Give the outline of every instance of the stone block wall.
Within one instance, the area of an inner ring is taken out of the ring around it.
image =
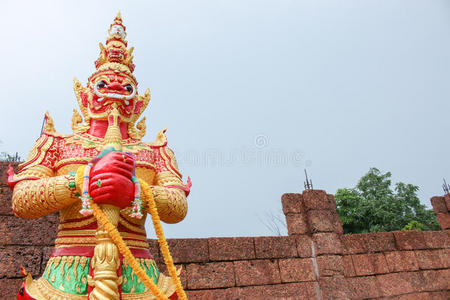
[[[1,299],[15,299],[19,288],[23,280],[20,269],[21,265],[35,277],[39,276],[43,272],[45,265],[45,261],[51,254],[58,224],[58,215],[54,214],[35,220],[27,220],[18,218],[13,215],[11,204],[11,199],[12,193],[7,183],[7,178],[6,173],[9,163],[0,162],[0,283]],[[13,164],[14,169],[17,171],[17,164]]]
[[[169,239],[168,242],[176,265],[183,267],[181,279],[190,299],[428,299],[449,299],[450,267],[450,237],[449,222],[450,194],[443,197],[433,197],[431,201],[443,231],[401,231],[363,234],[343,235],[342,225],[336,210],[334,197],[318,190],[307,190],[300,194],[283,194],[282,199],[283,211],[287,219],[288,236],[210,238],[190,239]],[[51,252],[57,225],[57,216],[53,215],[34,221],[18,219],[12,215],[10,202],[11,194],[5,183],[5,177],[0,177],[0,286],[5,299],[14,299],[22,279],[18,267],[22,265],[36,277],[41,273]],[[150,238],[149,244],[157,262],[164,272],[164,267],[157,241]],[[0,165],[0,174],[4,173],[5,164]]]

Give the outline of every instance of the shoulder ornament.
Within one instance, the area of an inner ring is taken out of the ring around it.
[[[43,133],[37,140],[33,147],[29,153],[25,162],[19,165],[19,171],[25,168],[29,168],[33,166],[39,165],[43,160],[48,150],[49,150],[53,143],[54,139],[52,136],[48,135],[44,132]]]
[[[156,140],[153,142],[147,143],[149,146],[154,147],[159,147],[166,146],[167,144],[167,139],[165,133],[168,130],[165,128],[161,130],[157,133]]]
[[[44,116],[44,123],[42,129],[42,134],[46,134],[50,136],[57,137],[66,137],[70,135],[68,135],[60,133],[58,133],[55,129],[53,118],[51,117],[48,111],[47,110]]]

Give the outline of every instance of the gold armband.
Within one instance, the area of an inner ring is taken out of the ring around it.
[[[32,219],[41,217],[60,210],[65,207],[73,203],[77,200],[76,192],[75,175],[71,171],[71,174],[62,176],[44,178],[35,180],[25,180],[17,183],[14,188],[12,204],[15,215],[23,218]]]
[[[152,193],[157,207],[158,213],[162,221],[169,223],[177,223],[184,219],[187,213],[187,203],[185,193],[183,190],[175,188],[169,188],[162,186],[151,186]]]

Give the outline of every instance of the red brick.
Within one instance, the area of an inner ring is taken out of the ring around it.
[[[3,215],[13,215],[12,206],[12,192],[8,186],[0,186],[0,214]]]
[[[194,290],[192,291],[186,291],[186,295],[188,298],[189,299],[208,300],[212,300],[216,299],[215,296],[215,294],[216,290]],[[227,298],[222,298],[225,299]]]
[[[42,256],[42,248],[38,247],[10,246],[6,247],[0,247],[0,278],[7,278],[22,277],[20,266],[22,266],[30,273],[34,276],[40,275],[41,264]]]
[[[346,254],[355,254],[366,253],[367,249],[366,234],[348,234],[341,236],[341,240],[343,247],[343,253]]]
[[[161,254],[160,249],[159,243],[157,239],[148,239],[149,249],[149,250],[155,261],[163,261],[163,258]],[[172,249],[169,249],[171,252],[172,255]]]
[[[439,268],[450,268],[450,249],[441,249],[437,251],[439,255],[440,259],[440,260],[442,263],[441,267]]]
[[[450,192],[448,195],[447,193],[444,197],[445,203],[446,203],[447,211],[450,211]]]
[[[281,202],[282,200],[283,213],[286,215],[292,213],[296,214],[301,213],[305,210],[302,206],[302,195],[297,193],[287,193],[282,195]]]
[[[450,231],[424,231],[423,234],[424,238],[427,248],[450,248]]]
[[[445,269],[447,270],[435,270],[423,271],[422,273],[424,280],[424,287],[425,285],[427,291],[430,291],[449,290],[450,288],[449,284],[450,280],[450,269]]]
[[[203,300],[227,299],[236,299],[237,292],[236,288],[229,288],[225,289],[203,290],[186,291],[188,299]]]
[[[279,269],[277,261],[269,260],[252,260],[250,261],[235,261],[234,265],[236,277],[236,282],[237,286],[259,285],[268,284],[275,284],[281,282]]]
[[[304,190],[302,194],[304,206],[307,211],[311,209],[322,209],[329,210],[333,208],[333,204],[330,203],[330,199],[327,196],[326,192],[322,190]]]
[[[315,282],[302,282],[300,283],[279,284],[275,285],[253,286],[238,288],[237,287],[238,293],[234,294],[234,298],[214,298],[217,299],[237,299],[241,300],[278,299],[287,299],[291,300],[302,299],[316,299]]]
[[[445,230],[450,229],[450,214],[448,213],[440,213],[436,214],[436,217],[440,226],[441,226],[442,230]]]
[[[365,277],[358,277],[348,278],[349,289],[352,291],[352,299],[357,299],[376,298],[381,296],[381,292],[376,278],[375,276],[369,276]]]
[[[317,262],[319,274],[320,277],[333,276],[340,275],[344,275],[344,267],[341,256],[333,255],[323,255],[325,256],[321,256],[317,257]]]
[[[155,260],[155,263],[159,269],[159,270],[165,274],[169,273],[167,272],[167,268],[163,259],[160,260]]]
[[[381,295],[386,297],[400,295],[410,293],[416,291],[414,287],[410,281],[405,279],[402,275],[407,273],[390,273],[392,274],[377,275],[376,277],[379,288],[381,292]]]
[[[430,300],[448,300],[450,298],[450,294],[448,290],[446,291],[431,292],[427,293],[430,295]]]
[[[419,266],[420,269],[438,269],[443,267],[443,263],[441,260],[440,250],[416,250],[415,253]]]
[[[208,263],[204,264],[200,263],[188,264],[186,268],[187,273],[188,289],[205,289],[218,288],[231,287],[235,285],[234,270],[232,262],[219,262],[215,263]]]
[[[214,290],[185,290],[187,298],[190,299],[209,300],[213,300],[214,298]]]
[[[330,210],[309,210],[307,213],[307,218],[310,229],[312,233],[323,232],[330,232],[339,231],[339,228],[334,227],[339,223],[335,220],[340,218],[337,213]]]
[[[336,203],[334,195],[330,194],[327,194],[327,196],[328,202],[330,206],[330,210],[335,211],[337,210],[336,205]]]
[[[313,235],[313,239],[315,243],[316,251],[316,255],[327,254],[342,254],[343,250],[343,248],[339,237],[340,236],[335,233],[318,233]]]
[[[409,230],[407,231],[395,231],[393,232],[395,239],[397,247],[400,250],[427,249],[425,242],[422,231]]]
[[[230,260],[253,259],[255,258],[254,238],[250,237],[234,237],[230,238],[208,238],[209,252],[209,259],[212,261]]]
[[[389,272],[385,257],[382,253],[378,253],[374,254],[366,254],[352,255],[353,264],[355,269],[356,275],[360,276],[378,274],[388,273]]]
[[[303,214],[289,214],[287,215],[286,216],[286,223],[289,235],[298,235],[305,234],[309,233],[309,228],[306,220],[306,216]]]
[[[430,300],[431,298],[429,294],[429,293],[424,292],[426,293],[414,293],[400,296],[397,298],[395,299],[402,300]]]
[[[326,277],[320,278],[319,283],[320,288],[322,296],[322,299],[349,299],[353,298],[352,296],[352,292],[349,288],[349,285],[346,278],[341,276],[336,276],[334,277]],[[315,298],[310,299],[320,299],[319,297]]]
[[[279,260],[279,264],[281,279],[282,283],[290,282],[314,281],[316,277],[313,267],[312,258],[291,258],[289,259],[283,259]]]
[[[36,220],[29,220],[23,219],[13,216],[0,216],[0,232],[2,233],[0,241],[0,245],[53,245],[57,230],[58,222],[56,213]]]
[[[343,256],[342,259],[344,269],[344,273],[345,277],[351,277],[356,276],[356,272],[354,267],[352,257],[351,255],[346,255],[348,256]]]
[[[364,234],[368,252],[379,252],[392,251],[396,250],[396,246],[394,236],[395,235],[391,232],[378,232],[376,233],[370,233]]]
[[[42,249],[43,263],[46,263],[50,258],[53,253],[54,249],[54,247],[50,246],[46,247],[45,247]]]
[[[388,266],[390,272],[411,271],[418,270],[419,266],[415,255],[413,251],[394,251],[385,253],[385,255]]]
[[[300,235],[295,237],[296,238],[296,242],[298,255],[300,257],[311,257],[312,255],[312,251],[311,246],[314,246],[310,237],[306,235]]]
[[[40,269],[40,274],[42,274],[46,266],[48,261],[53,253],[54,247],[44,247],[42,250],[42,263]]]
[[[406,272],[398,273],[402,275],[402,279],[408,282],[413,286],[414,290],[414,292],[424,292],[428,290],[426,285],[425,284],[425,280],[422,271],[417,271],[415,272]]]
[[[209,262],[208,245],[208,239],[168,239],[169,248],[175,263],[183,263],[204,262]]]
[[[344,231],[343,230],[343,226],[341,220],[339,216],[336,211],[333,225],[334,229],[334,232],[339,233],[337,234],[343,235]]]
[[[447,207],[445,202],[445,198],[440,196],[436,196],[431,198],[431,203],[433,207],[433,209],[436,214],[441,213],[446,213],[448,212]]]
[[[6,300],[11,299],[9,300],[17,299],[18,293],[21,286],[24,281],[25,280],[21,278],[18,278],[14,279],[1,279],[0,282],[0,287],[2,298]]]
[[[256,258],[280,258],[297,257],[297,250],[295,237],[283,236],[277,237],[256,237],[254,241],[255,241]]]

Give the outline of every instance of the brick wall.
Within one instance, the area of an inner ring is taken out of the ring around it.
[[[450,276],[450,194],[443,197],[433,197],[431,201],[443,231],[405,231],[343,235],[341,222],[336,212],[334,197],[318,190],[308,190],[300,194],[283,194],[282,199],[283,211],[286,216],[289,236],[276,237],[242,237],[187,239],[168,239],[176,266],[184,266],[181,278],[190,299],[372,299],[448,299]],[[56,214],[34,221],[18,219],[11,214],[10,203],[11,194],[5,183],[5,177],[0,177],[0,186],[0,286],[5,299],[13,299],[22,280],[18,267],[23,264],[35,277],[41,273],[50,254],[57,224]],[[156,240],[149,240],[152,252],[164,272],[164,266]],[[0,174],[4,174],[5,165],[0,165]]]

